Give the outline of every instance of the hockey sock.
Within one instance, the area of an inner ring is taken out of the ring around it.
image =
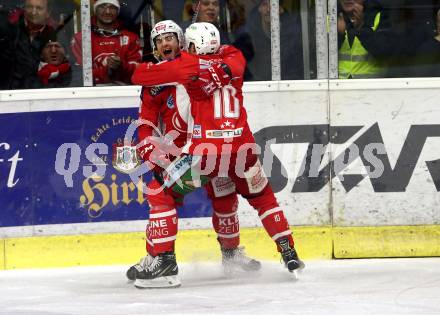
[[[240,241],[239,236],[239,222],[237,212],[230,213],[226,214],[219,213],[214,210],[212,218],[213,226],[217,234],[217,238],[222,248],[227,249],[231,248],[235,248],[239,245]]]
[[[147,236],[148,234],[147,242],[147,246],[148,252],[154,256],[158,255],[157,254],[169,251],[174,251],[174,245],[176,238],[178,225],[177,222],[177,213],[176,209],[167,209],[160,211],[158,211],[153,208],[150,211],[150,217],[148,227]]]
[[[288,222],[284,215],[282,208],[278,205],[270,185],[268,185],[263,189],[262,193],[255,197],[248,198],[248,202],[257,210],[261,221],[265,229],[269,235],[275,242],[280,238],[287,237],[291,246],[293,247],[294,243],[291,230],[290,230]],[[278,251],[281,251],[280,247],[277,244]]]

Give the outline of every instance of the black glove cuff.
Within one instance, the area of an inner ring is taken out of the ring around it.
[[[222,62],[221,66],[225,73],[229,75],[230,78],[232,78],[232,72],[230,68],[227,64],[223,63]]]

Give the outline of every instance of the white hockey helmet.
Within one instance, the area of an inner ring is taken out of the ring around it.
[[[156,50],[155,39],[158,36],[162,34],[169,33],[175,33],[176,35],[181,49],[184,49],[185,45],[184,37],[182,29],[173,21],[171,20],[165,20],[159,22],[155,24],[151,31],[150,40],[151,46],[153,51]]]
[[[217,27],[210,23],[204,22],[198,22],[192,24],[187,28],[185,34],[186,47],[187,51],[192,42],[195,46],[195,50],[198,55],[203,55],[216,53],[220,47],[220,35]]]

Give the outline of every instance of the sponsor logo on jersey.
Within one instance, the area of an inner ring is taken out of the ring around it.
[[[99,46],[102,46],[115,45],[115,42],[111,41],[102,41],[104,42],[99,42]]]
[[[222,197],[226,196],[235,192],[235,185],[229,177],[216,177],[212,180],[212,184],[214,188],[214,193],[215,197]]]
[[[239,137],[241,136],[243,132],[243,128],[237,128],[237,129],[217,130],[206,130],[206,138],[228,138]]]
[[[257,160],[257,163],[253,166],[246,172],[245,173],[245,177],[248,184],[249,192],[252,193],[260,193],[266,186],[268,182],[268,180],[265,174],[261,164],[259,160]]]
[[[174,108],[175,105],[174,100],[172,95],[169,95],[168,99],[167,100],[167,107],[170,109]]]
[[[152,96],[156,96],[162,92],[165,88],[165,86],[157,86],[150,88],[150,95]]]
[[[201,125],[194,125],[193,130],[192,138],[201,138],[202,136],[202,129]]]

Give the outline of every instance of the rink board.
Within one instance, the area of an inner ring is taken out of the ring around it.
[[[360,126],[360,131],[348,133],[352,139],[342,144],[334,144],[332,152],[334,162],[342,156],[347,145],[356,145],[357,149],[352,151],[350,160],[333,180],[333,226],[377,226],[400,225],[423,225],[440,224],[440,109],[438,100],[440,96],[439,88],[430,87],[430,80],[418,80],[403,82],[406,87],[384,80],[374,80],[365,87],[361,82],[344,81],[337,83],[330,83],[330,97],[331,103],[330,120],[332,126]],[[380,162],[383,172],[381,176],[372,175],[376,169],[368,161]],[[371,156],[371,144],[379,148],[383,148],[383,152]],[[344,183],[339,179],[344,176]]]
[[[399,226],[377,227],[348,227],[342,228],[320,227],[291,227],[294,233],[297,249],[304,260],[354,258],[416,257],[440,256],[440,226]],[[4,247],[0,256],[4,260],[3,269],[64,267],[75,266],[122,264],[130,265],[145,255],[145,238],[142,232],[130,233],[92,234],[18,238],[10,238],[2,240],[0,249]],[[180,230],[176,243],[176,254],[180,262],[187,262],[219,261],[221,257],[215,233],[211,230]],[[279,260],[279,256],[273,243],[262,228],[246,228],[241,230],[241,242],[250,256],[263,260]]]
[[[1,269],[6,269],[5,254],[5,244],[6,240],[0,240],[0,263]]]
[[[397,80],[375,80],[262,82],[245,84],[245,99],[250,125],[262,152],[262,161],[273,188],[298,239],[297,244],[306,258],[337,258],[427,256],[440,256],[438,226],[440,222],[440,110],[437,103],[440,98],[440,79]],[[137,116],[139,87],[110,87],[40,91],[36,90],[0,92],[0,205],[0,235],[4,249],[1,253],[5,266],[21,266],[28,256],[20,251],[39,253],[44,249],[51,258],[41,260],[51,265],[94,264],[111,256],[109,263],[120,261],[121,257],[133,257],[143,253],[142,234],[148,215],[148,205],[145,199],[130,186],[130,178],[116,170],[111,163],[112,145],[123,136],[130,121]],[[211,256],[209,249],[218,255],[210,223],[212,208],[203,191],[197,191],[186,200],[184,207],[178,209],[181,249],[190,248],[192,239],[207,239],[207,250],[195,255],[204,259]],[[81,154],[78,168],[72,177],[73,187],[67,187],[65,180],[56,169],[56,152],[63,143],[78,144]],[[97,182],[85,177],[82,171],[93,164],[85,155],[88,145],[103,142],[107,148],[105,176]],[[239,214],[243,235],[261,225],[255,211],[241,198]],[[265,234],[257,239],[267,240],[269,245],[247,246],[248,250],[269,259],[274,257],[273,245]],[[126,253],[128,246],[119,246],[121,241],[134,244],[133,254]],[[111,251],[96,249],[101,238]],[[91,258],[76,260],[71,251]],[[250,245],[255,243],[255,232],[249,232]],[[181,259],[189,259],[184,252]]]
[[[10,238],[2,241],[6,249],[2,252],[6,257],[5,269],[30,268],[43,268],[94,265],[125,264],[131,264],[145,255],[145,240],[144,233],[138,232],[128,233],[99,234],[39,237],[17,238]],[[176,243],[176,254],[180,262],[188,262],[217,261],[221,258],[219,247],[215,233],[211,230],[180,230]],[[292,227],[297,243],[297,249],[301,252],[303,259],[332,259],[332,246],[331,229],[327,227]],[[241,245],[245,246],[247,253],[253,257],[265,260],[280,260],[274,244],[262,228],[246,228],[241,231]]]
[[[417,257],[440,256],[440,229],[439,225],[432,225],[430,226],[392,226],[370,227],[346,227],[342,228],[338,227],[333,229],[334,258],[370,258],[393,257]]]

